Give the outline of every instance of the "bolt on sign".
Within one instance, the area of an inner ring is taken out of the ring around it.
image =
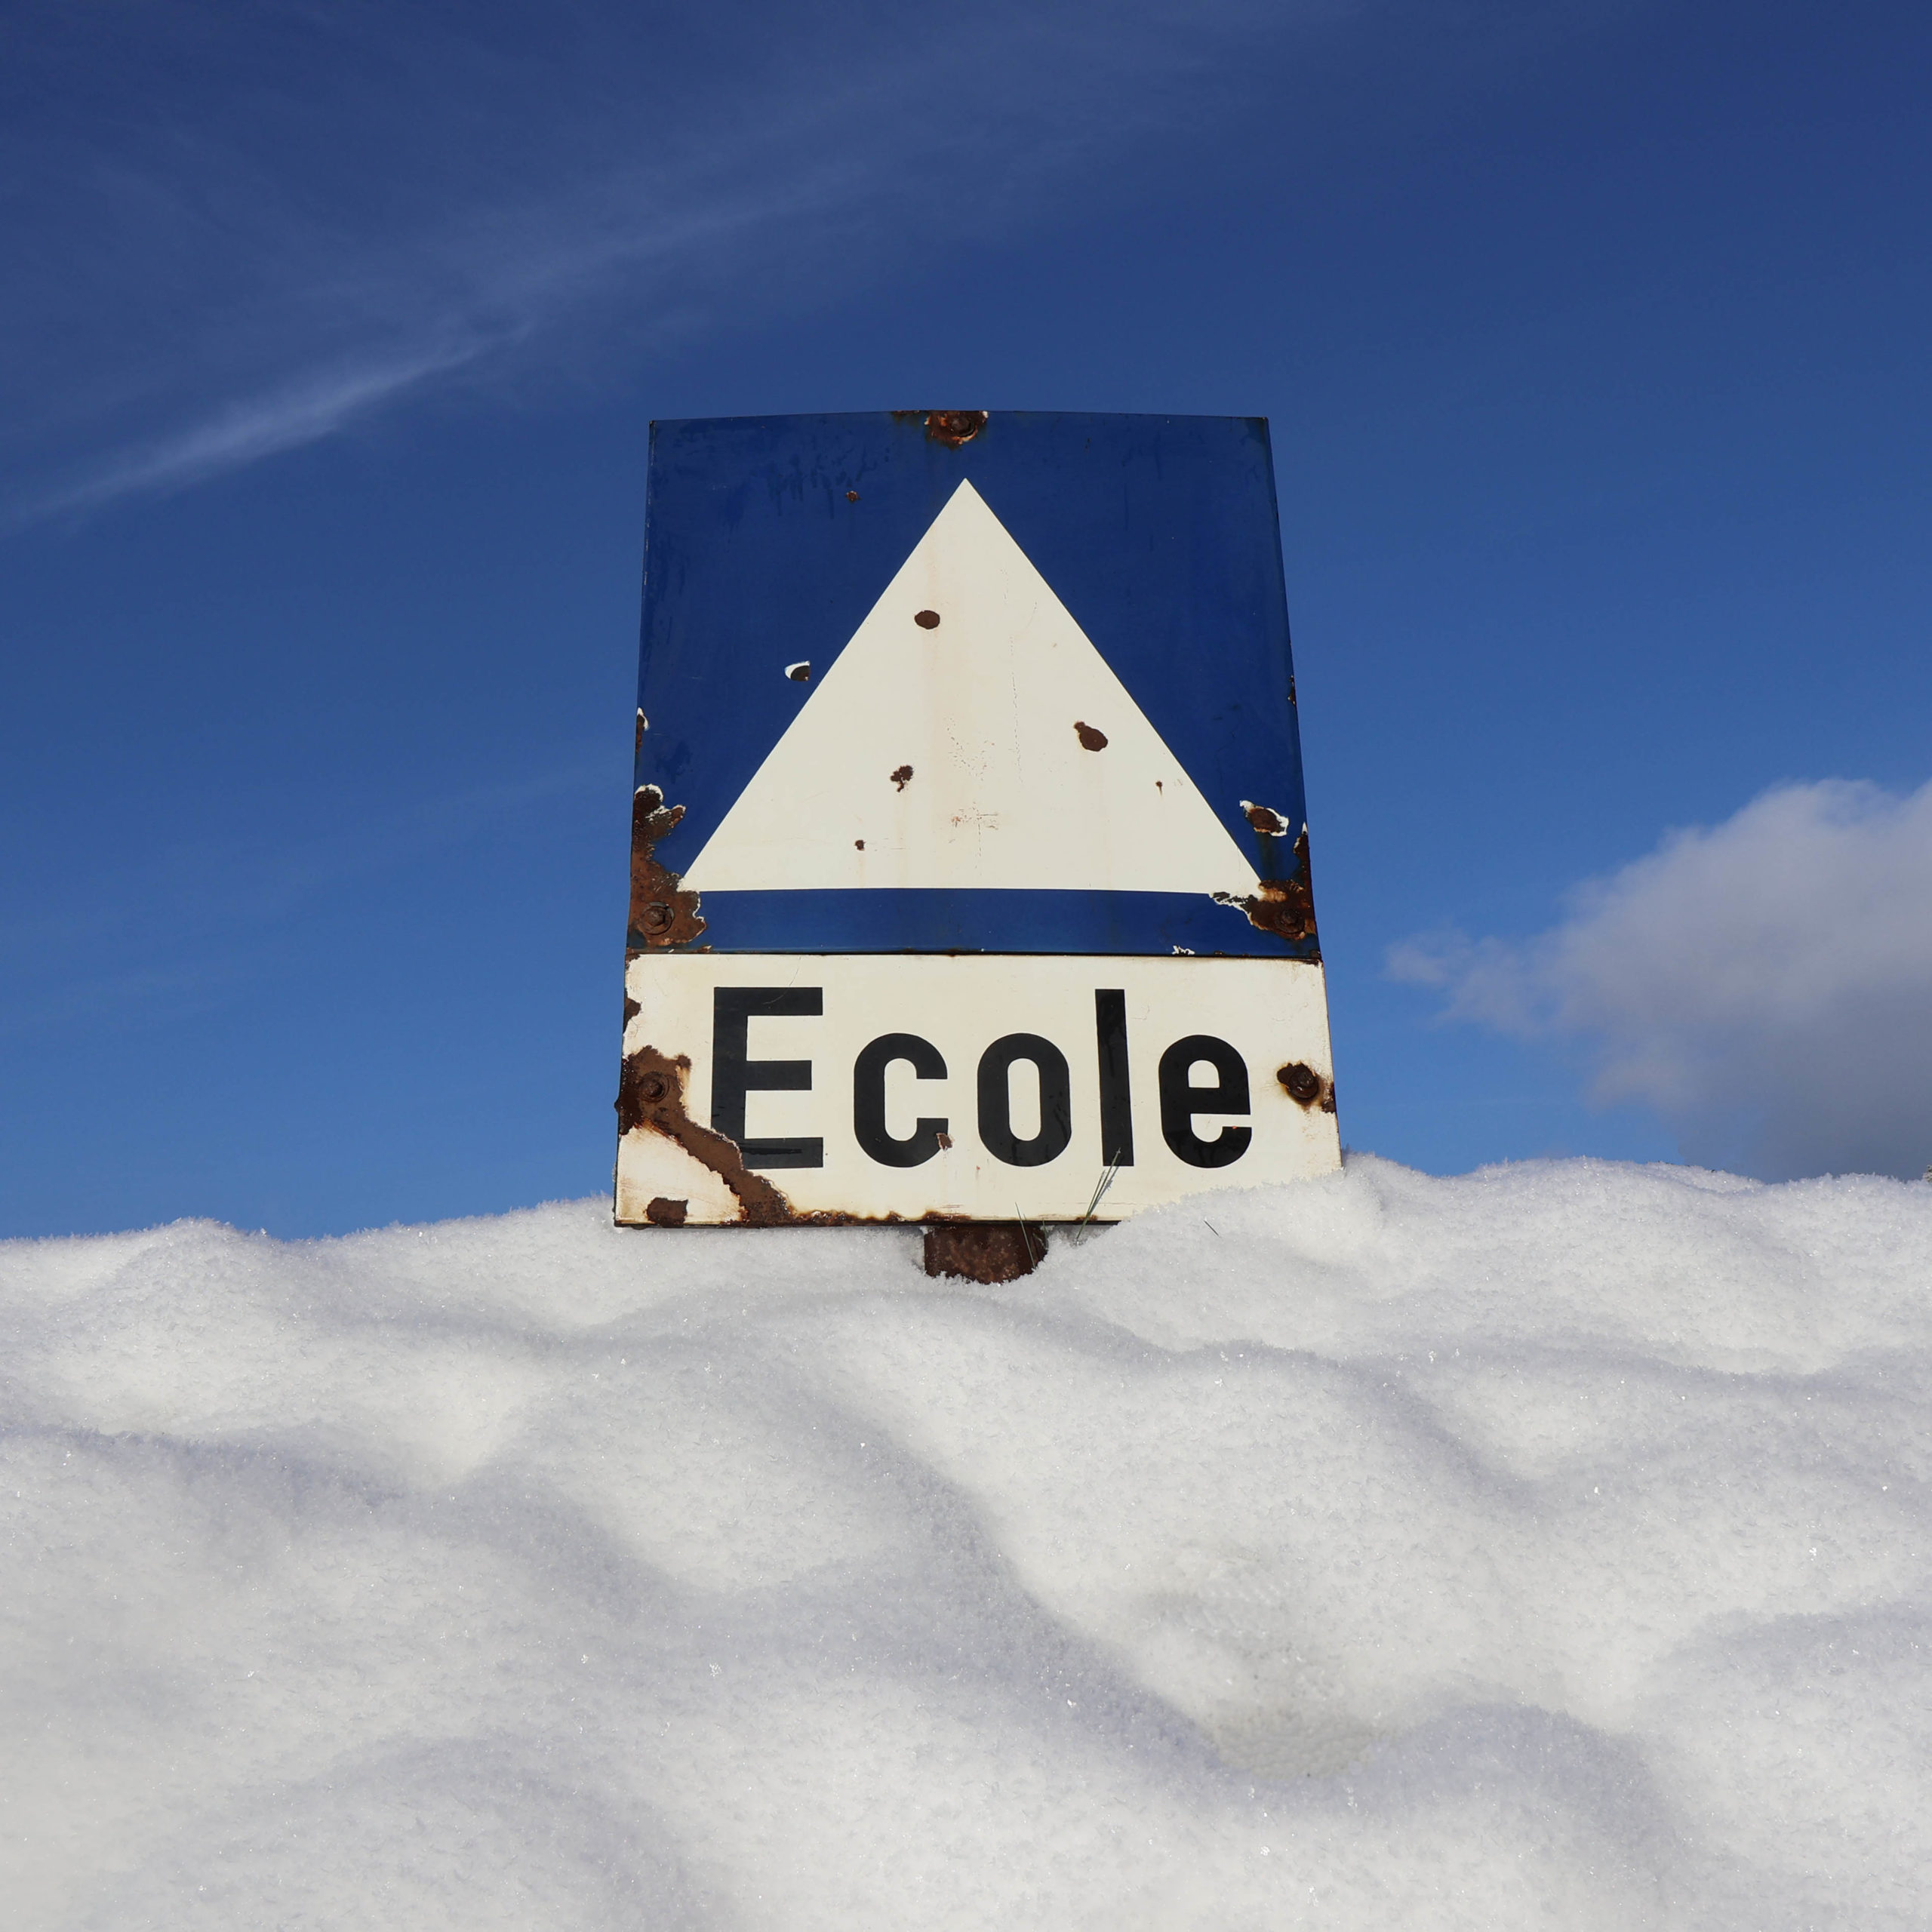
[[[626,1225],[1113,1220],[1208,1189],[1276,1182],[1333,1171],[1340,1150],[1268,430],[1263,420],[937,411],[658,423],[651,434],[616,1215]]]

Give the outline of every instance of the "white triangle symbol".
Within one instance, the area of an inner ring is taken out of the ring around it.
[[[866,888],[947,888],[1254,894],[1255,870],[1100,654],[969,481],[961,483],[684,875],[688,888],[703,891]]]

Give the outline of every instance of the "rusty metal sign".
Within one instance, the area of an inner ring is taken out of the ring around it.
[[[652,429],[616,1204],[621,1224],[1109,1221],[1208,1189],[1273,1182],[1332,1171],[1340,1152],[1268,432],[1261,420],[937,411],[660,423]]]

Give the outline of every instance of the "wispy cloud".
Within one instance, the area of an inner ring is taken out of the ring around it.
[[[249,398],[223,401],[205,419],[146,445],[112,454],[85,470],[78,479],[20,506],[20,516],[35,517],[88,507],[145,490],[181,488],[332,434],[361,413],[394,399],[431,377],[448,372],[475,358],[479,347],[473,343],[399,360],[377,361],[337,370],[306,371],[278,389]]]
[[[1689,1158],[1781,1178],[1823,1171],[1875,1171],[1917,1177],[1932,1160],[1932,783],[1903,798],[1868,784],[1832,781],[1774,788],[1719,826],[1674,832],[1649,856],[1577,890],[1563,923],[1524,943],[1437,934],[1392,949],[1387,964],[1393,977],[1441,990],[1447,1016],[1521,1038],[1580,1041],[1594,1055],[1598,1099],[1647,1103],[1678,1129]]]
[[[45,73],[20,86],[32,192],[14,198],[15,257],[40,271],[14,281],[0,325],[20,399],[8,506],[15,521],[195,483],[325,436],[439,381],[614,361],[608,344],[621,334],[627,360],[681,330],[803,302],[881,271],[906,235],[943,226],[955,249],[1060,208],[1079,183],[1105,191],[1103,160],[1124,161],[1153,128],[1207,125],[1216,93],[1259,85],[1257,62],[1325,5],[1284,9],[1247,0],[1136,0],[1097,19],[1084,11],[989,5],[930,18],[858,9],[836,26],[746,8],[702,44],[672,17],[561,12],[558,31],[529,47],[488,11],[426,35],[419,17],[355,8],[266,8],[245,30],[211,8],[121,17],[141,46],[104,76],[71,56],[65,11],[32,11]]]

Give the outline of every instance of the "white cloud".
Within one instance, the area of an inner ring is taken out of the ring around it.
[[[1932,783],[1904,798],[1866,783],[1830,781],[1773,788],[1720,826],[1672,832],[1654,853],[1574,892],[1563,922],[1525,943],[1434,935],[1391,949],[1391,975],[1444,991],[1447,1015],[1518,1036],[1586,1043],[1595,1059],[1594,1097],[1648,1103],[1678,1131],[1687,1158],[1780,1178],[1821,1171],[1871,1171],[1917,1176],[1932,1158]]]

